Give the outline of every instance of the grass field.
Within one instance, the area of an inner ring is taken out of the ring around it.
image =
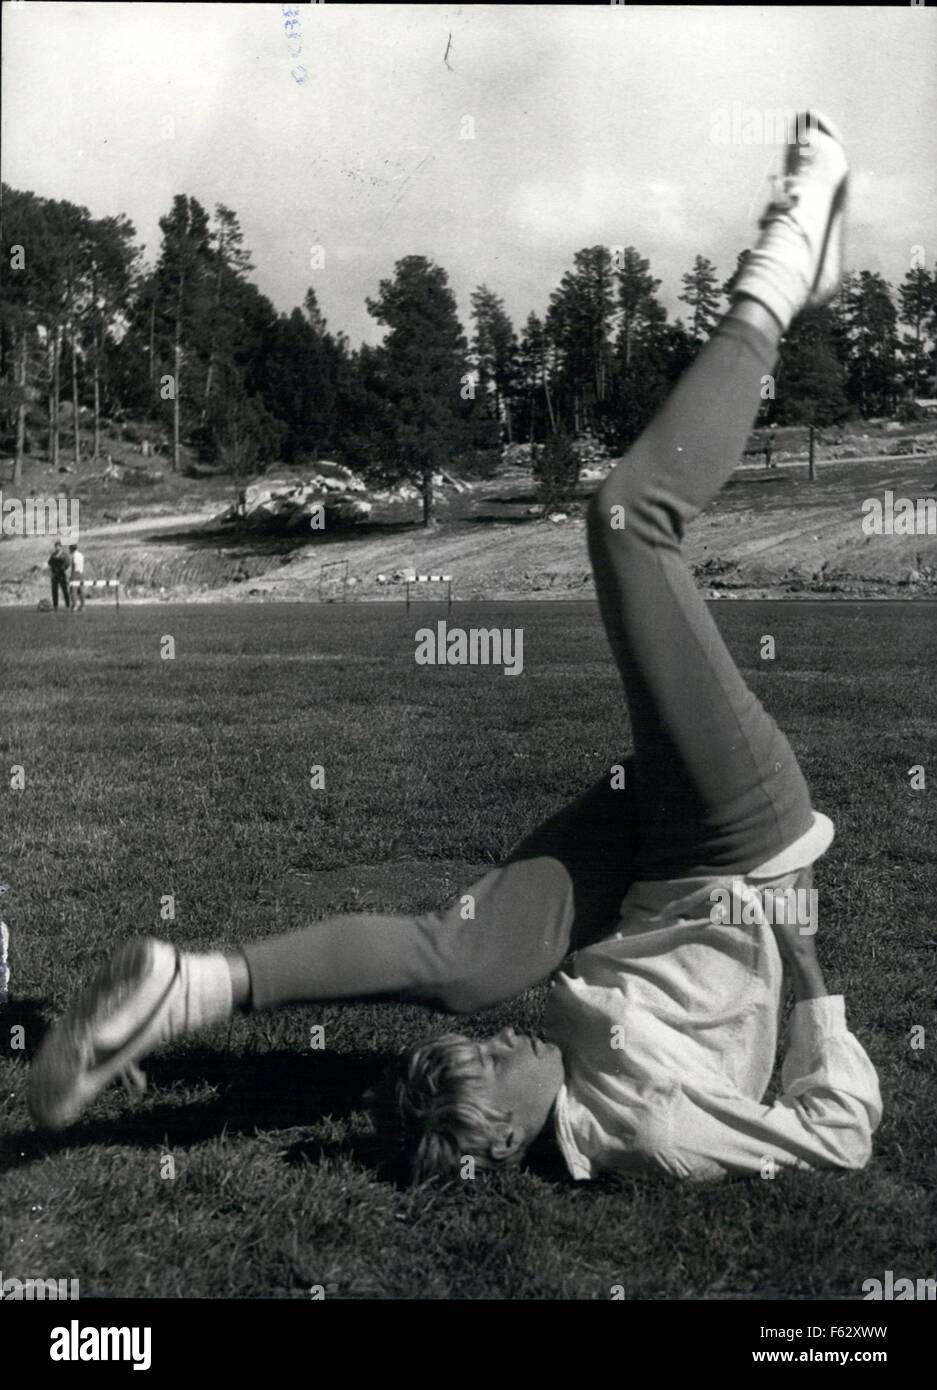
[[[887,1109],[871,1166],[861,1174],[800,1174],[695,1186],[643,1179],[574,1185],[523,1172],[403,1193],[370,1168],[360,1093],[389,1053],[450,1022],[415,1009],[380,1004],[293,1009],[245,1018],[152,1060],[143,1102],[110,1092],[74,1131],[50,1139],[30,1129],[24,1102],[26,1057],[9,1046],[14,1024],[26,1023],[27,1052],[79,982],[126,936],[150,931],[196,947],[236,944],[341,908],[425,909],[454,894],[536,821],[614,762],[628,744],[627,722],[594,607],[572,603],[455,607],[452,624],[525,628],[524,677],[508,679],[495,668],[424,668],[413,663],[414,629],[445,609],[292,606],[94,610],[81,617],[0,611],[2,794],[1,909],[13,932],[11,1003],[0,1011],[0,1265],[6,1277],[79,1277],[82,1296],[290,1297],[421,1298],[607,1299],[616,1284],[631,1298],[855,1297],[868,1277],[934,1275],[937,1102],[933,994],[937,944],[933,787],[937,785],[937,611],[932,604],[721,604],[715,614],[748,680],[791,737],[819,807],[834,816],[839,836],[820,869],[820,953],[833,989],[845,992],[851,1023],[879,1069]],[[458,1025],[481,1035],[509,1022],[536,1027],[542,990]],[[910,790],[909,768],[925,765],[927,790]],[[309,1047],[312,1024],[325,1024],[326,1051]],[[762,634],[776,637],[776,660],[759,659]],[[325,765],[326,790],[310,789],[311,765]],[[160,901],[174,896],[176,920],[160,921]],[[9,790],[12,766],[24,768],[25,789]],[[913,1026],[927,1028],[924,1050],[909,1045]],[[163,636],[175,638],[175,659],[160,659]]]

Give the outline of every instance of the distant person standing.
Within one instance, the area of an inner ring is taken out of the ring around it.
[[[765,448],[765,463],[767,470],[777,466],[771,462],[772,460],[775,437],[773,430],[768,435]]]
[[[84,612],[85,602],[84,587],[83,583],[84,557],[75,543],[68,547],[71,555],[71,572],[70,576],[74,589],[74,601],[72,605],[72,612],[78,611],[78,600],[80,597],[80,609]]]
[[[48,563],[50,571],[53,609],[58,609],[58,593],[60,587],[63,594],[66,608],[70,607],[70,600],[68,579],[70,562],[68,554],[63,547],[61,541],[56,540],[53,551],[49,558]]]

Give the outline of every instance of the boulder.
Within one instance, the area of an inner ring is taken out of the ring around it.
[[[350,469],[333,461],[323,460],[308,466],[309,486],[317,486],[327,491],[348,492],[362,494],[367,491],[366,484]]]
[[[289,497],[302,486],[302,480],[297,478],[280,478],[278,479],[266,479],[246,486],[242,491],[244,505],[248,513],[261,504],[269,502],[274,499]]]

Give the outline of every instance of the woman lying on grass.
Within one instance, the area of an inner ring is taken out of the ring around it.
[[[456,1174],[469,1156],[482,1168],[520,1163],[535,1141],[554,1143],[577,1180],[609,1171],[663,1171],[694,1179],[795,1167],[863,1167],[882,1111],[875,1070],[845,1021],[843,998],[828,995],[814,949],[815,913],[804,910],[814,862],[832,842],[832,823],[812,810],[808,787],[786,738],[744,684],[680,554],[684,528],[715,496],[741,457],[781,337],[798,311],[831,298],[839,279],[848,164],[830,123],[813,119],[797,126],[803,142],[788,147],[782,190],[766,210],[757,247],[740,266],[730,310],[648,428],[594,495],[587,532],[602,618],[624,688],[635,748],[619,775],[605,778],[525,840],[507,863],[472,885],[473,917],[456,904],[425,916],[341,915],[227,955],[182,953],[173,944],[144,938],[121,949],[45,1038],[30,1074],[30,1106],[38,1125],[68,1126],[117,1075],[142,1079],[137,1062],[156,1047],[228,1018],[233,1009],[264,1009],[301,1001],[396,998],[459,1014],[489,1008],[554,974],[542,1041],[506,1030],[481,1042],[450,1033],[410,1051],[374,1097],[375,1115],[413,1180]],[[779,1099],[763,1103],[775,1059],[784,962],[796,997]],[[779,903],[798,908],[780,923]]]

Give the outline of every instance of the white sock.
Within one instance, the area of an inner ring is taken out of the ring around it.
[[[168,1019],[172,1037],[193,1033],[230,1019],[233,1012],[232,984],[226,957],[222,952],[202,953],[182,952],[180,956],[180,981],[170,996]]]
[[[733,300],[741,294],[759,301],[778,319],[784,332],[804,305],[812,288],[811,273],[813,268],[810,248],[804,236],[790,224],[780,220],[769,224],[763,232],[756,249],[748,252],[733,289]]]
[[[159,941],[152,944],[157,954],[156,967],[119,1007],[95,1025],[96,1046],[106,1049],[120,1049],[143,1027],[147,1037],[147,1051],[229,1019],[233,1012],[232,985],[226,957],[222,952],[204,953],[179,952],[177,961],[175,948],[168,943]]]

